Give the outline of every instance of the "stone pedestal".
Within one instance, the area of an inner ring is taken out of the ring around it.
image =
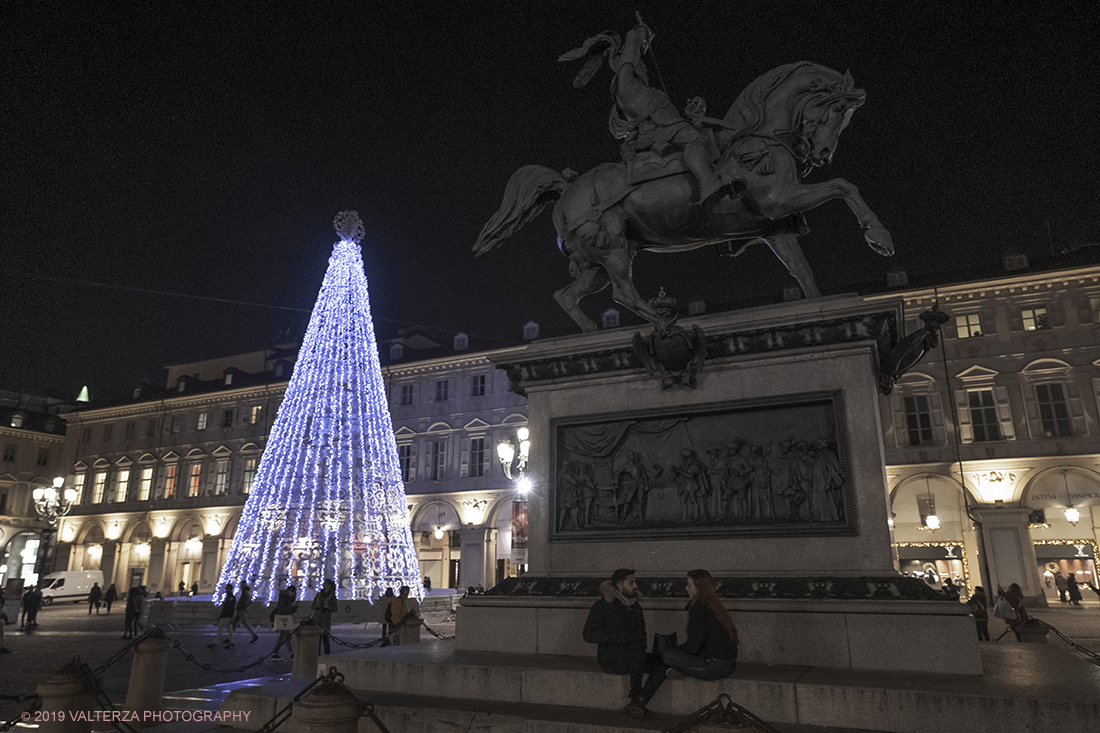
[[[312,620],[307,620],[299,625],[295,631],[295,650],[292,668],[292,678],[315,679],[318,675],[319,639],[324,631],[319,624]]]
[[[50,679],[37,685],[36,691],[42,698],[42,720],[38,726],[38,730],[50,733],[88,733],[93,726],[90,720],[73,720],[73,712],[97,710],[98,705],[74,663],[69,663]]]
[[[878,391],[880,358],[899,341],[900,303],[867,303],[856,297],[835,297],[686,319],[679,323],[696,353],[707,352],[695,388],[667,388],[646,367],[647,326],[638,335],[615,331],[534,342],[498,356],[497,364],[527,396],[532,445],[529,473],[535,484],[529,500],[528,550],[529,574],[501,595],[467,596],[458,611],[456,634],[459,648],[595,654],[578,643],[585,610],[596,599],[598,582],[581,594],[576,589],[621,567],[633,568],[672,604],[658,626],[673,631],[685,624],[683,578],[688,569],[704,568],[723,581],[723,600],[735,610],[735,623],[755,629],[769,641],[758,644],[742,632],[743,647],[762,663],[794,663],[786,639],[802,639],[825,666],[980,674],[977,644],[960,604],[896,590]],[[751,490],[772,508],[726,521],[711,465],[734,443],[734,455],[754,460],[765,478]],[[808,478],[790,476],[809,467],[803,464],[834,449],[844,480],[838,520],[809,513]],[[659,456],[639,490],[624,458],[645,450]],[[580,499],[594,493],[603,519],[592,520]],[[576,598],[577,609],[565,612],[557,599]],[[664,524],[654,520],[654,508],[664,512]],[[693,471],[707,479],[679,480]],[[808,446],[824,438],[825,450]],[[629,430],[636,447],[624,443]],[[867,601],[856,610],[847,603]]]
[[[163,696],[168,653],[171,648],[171,642],[164,637],[150,636],[132,648],[133,658],[125,708],[143,713],[147,711],[161,711],[161,700]]]

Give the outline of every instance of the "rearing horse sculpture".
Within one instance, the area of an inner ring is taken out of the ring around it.
[[[752,82],[739,96],[721,121],[688,112],[698,126],[710,126],[718,174],[731,183],[732,194],[700,206],[696,181],[683,164],[680,152],[663,158],[651,151],[641,152],[628,163],[604,163],[581,175],[534,165],[522,167],[509,180],[500,209],[484,227],[473,249],[477,257],[495,248],[553,203],[553,218],[561,251],[569,257],[573,281],[553,296],[586,333],[597,326],[579,307],[580,300],[611,285],[614,300],[654,323],[661,319],[638,293],[632,280],[632,260],[638,251],[678,252],[727,241],[766,242],[810,299],[821,295],[797,238],[805,229],[802,213],[834,198],[843,198],[857,218],[869,246],[884,257],[894,254],[891,237],[851,183],[839,178],[809,185],[800,179],[814,168],[829,163],[852,114],[865,100],[865,91],[855,88],[851,77],[807,61],[780,66]]]

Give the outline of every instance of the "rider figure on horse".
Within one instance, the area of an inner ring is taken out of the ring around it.
[[[666,92],[650,85],[647,67],[642,59],[655,35],[648,26],[640,22],[626,34],[620,48],[616,34],[606,33],[588,40],[582,48],[562,56],[562,60],[572,60],[590,52],[597,40],[605,41],[610,46],[604,52],[615,75],[612,85],[614,104],[609,117],[609,128],[614,138],[623,140],[624,161],[630,160],[636,152],[651,149],[661,157],[676,149],[683,151],[684,162],[698,183],[699,195],[695,203],[702,205],[713,202],[725,192],[729,182],[723,180],[712,164],[713,156],[704,133],[681,115],[672,104]],[[588,82],[586,77],[579,85]]]

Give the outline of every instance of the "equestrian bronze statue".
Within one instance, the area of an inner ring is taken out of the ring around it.
[[[839,177],[819,183],[801,182],[813,169],[831,162],[841,134],[866,95],[854,86],[852,77],[809,62],[788,63],[757,78],[740,94],[721,120],[707,116],[705,101],[695,96],[680,115],[665,92],[651,85],[643,58],[654,35],[641,22],[621,40],[616,33],[601,33],[561,57],[561,61],[585,61],[573,85],[584,86],[607,61],[614,75],[610,131],[623,142],[621,163],[604,163],[580,175],[536,165],[523,166],[509,179],[500,208],[484,227],[473,249],[477,257],[501,244],[550,205],[561,251],[567,256],[573,281],[553,296],[586,333],[597,326],[580,308],[580,300],[611,285],[614,300],[655,324],[666,321],[638,294],[632,279],[632,260],[638,251],[677,252],[730,241],[744,241],[744,246],[765,241],[799,284],[808,299],[821,295],[797,238],[807,231],[802,213],[834,198],[842,198],[853,212],[871,249],[887,257],[894,253],[892,238],[852,184]]]

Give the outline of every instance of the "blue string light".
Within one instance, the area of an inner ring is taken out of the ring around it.
[[[355,212],[342,212],[335,221],[342,240],[336,243],[292,375],[272,429],[215,592],[215,601],[222,601],[225,583],[249,582],[257,599],[275,600],[280,589],[291,583],[316,592],[327,577],[336,581],[339,598],[376,600],[386,589],[409,585],[415,597],[423,598],[420,572],[407,512],[407,503],[378,355],[360,246],[363,228]]]

